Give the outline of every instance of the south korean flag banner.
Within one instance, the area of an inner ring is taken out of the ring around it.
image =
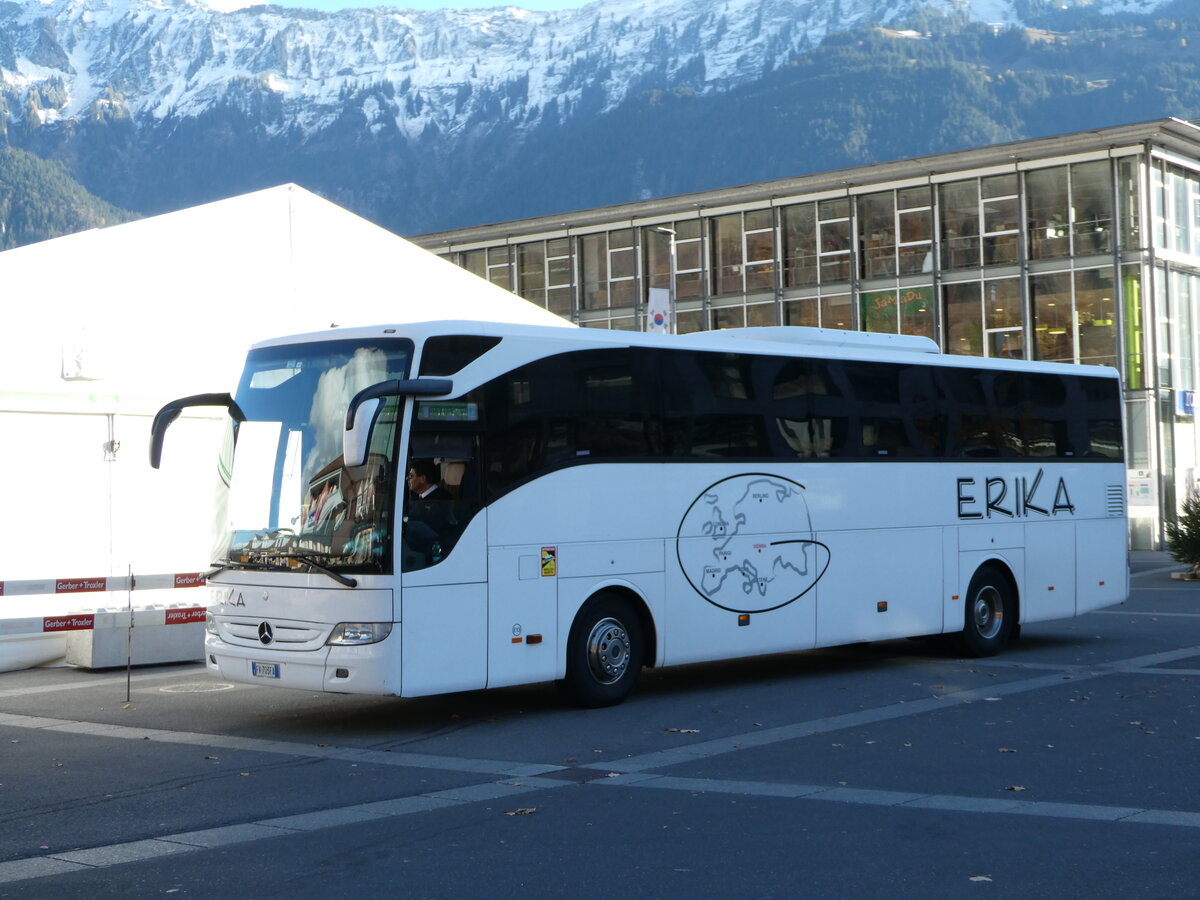
[[[645,331],[653,333],[671,333],[672,329],[670,318],[670,290],[661,288],[650,288],[648,292],[647,317]]]

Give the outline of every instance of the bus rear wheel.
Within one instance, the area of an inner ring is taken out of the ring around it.
[[[644,636],[640,618],[631,603],[623,597],[601,594],[588,604],[576,618],[568,639],[565,686],[573,699],[581,705],[594,708],[618,704],[631,692],[639,679],[644,657]]]
[[[973,576],[966,596],[964,626],[961,638],[962,649],[969,657],[983,657],[995,655],[1005,646],[1014,633],[1017,613],[1015,595],[1009,581],[999,569],[993,566],[982,566]]]

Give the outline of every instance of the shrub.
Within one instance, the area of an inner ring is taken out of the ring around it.
[[[1200,496],[1192,494],[1183,502],[1177,522],[1168,522],[1166,526],[1167,540],[1167,549],[1173,559],[1191,567],[1190,575],[1200,576]]]

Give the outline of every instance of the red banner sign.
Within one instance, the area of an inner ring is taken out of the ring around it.
[[[107,578],[78,578],[76,579],[60,579],[55,582],[55,593],[97,592],[107,590]]]
[[[48,617],[43,619],[43,632],[55,632],[77,630],[94,630],[94,614],[81,614],[56,617]]]
[[[206,582],[202,573],[189,573],[185,574],[174,574],[174,587],[178,588],[193,587],[202,585]]]
[[[195,608],[177,609],[167,609],[165,615],[165,624],[169,625],[184,624],[205,621],[206,607],[193,607]]]

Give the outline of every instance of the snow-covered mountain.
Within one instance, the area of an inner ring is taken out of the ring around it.
[[[515,7],[421,12],[385,7],[326,13],[262,5],[223,13],[198,0],[26,0],[0,3],[0,92],[7,104],[7,127],[12,140],[43,153],[71,159],[84,182],[107,198],[140,209],[154,209],[131,172],[118,173],[79,137],[105,124],[107,140],[144,154],[182,150],[203,131],[207,157],[190,163],[219,172],[221,148],[235,156],[246,181],[270,180],[271,159],[286,146],[372,146],[381,177],[417,178],[449,160],[474,177],[486,173],[486,159],[501,163],[538,132],[615,110],[632,97],[652,90],[715,94],[758,80],[802,57],[832,33],[863,25],[903,25],[930,8],[1003,27],[1020,24],[1032,11],[1077,5],[1102,14],[1149,13],[1167,0],[915,0],[599,0],[569,12],[532,12]],[[224,144],[212,135],[223,128],[230,133]]]
[[[0,82],[16,105],[10,116],[36,115],[44,125],[116,108],[139,122],[196,116],[221,102],[253,90],[272,99],[267,129],[275,133],[298,127],[307,135],[322,131],[346,113],[347,97],[375,87],[357,101],[367,129],[377,131],[386,125],[413,139],[432,129],[444,134],[462,133],[475,122],[502,119],[526,125],[539,121],[550,107],[560,117],[612,108],[646,84],[710,91],[758,77],[818,44],[830,32],[861,24],[890,24],[911,17],[915,3],[904,0],[599,0],[577,10],[537,13],[511,6],[485,10],[412,11],[386,7],[325,13],[262,5],[224,14],[197,0],[27,0],[0,4]],[[1019,0],[934,0],[925,5],[960,12],[976,21],[1017,24]],[[1156,0],[1099,0],[1089,5],[1113,12],[1153,10]]]

